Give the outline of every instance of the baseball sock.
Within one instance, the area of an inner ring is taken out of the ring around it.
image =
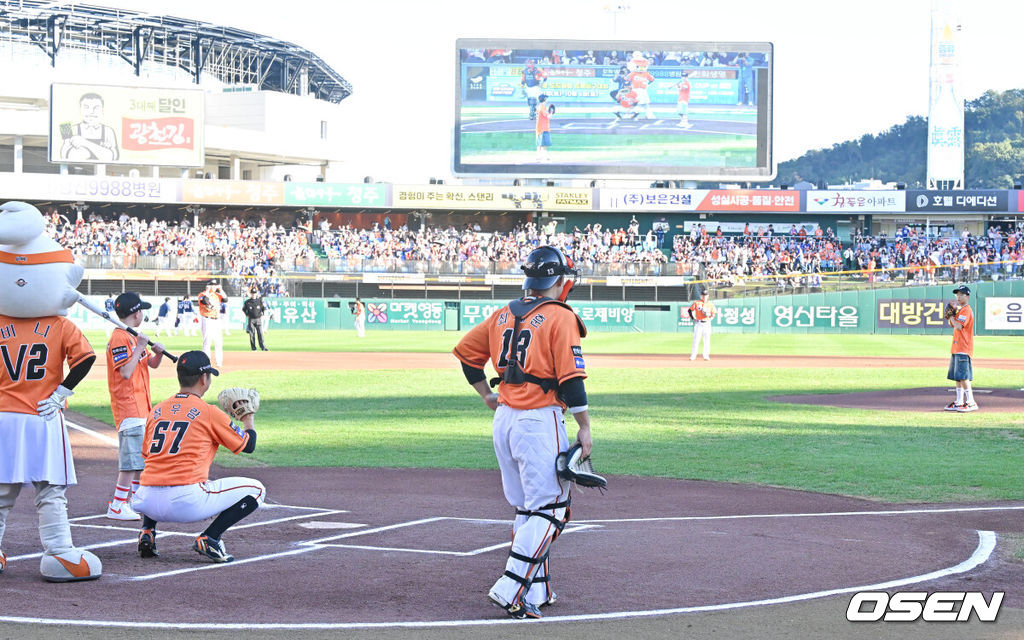
[[[139,479],[135,478],[131,483],[131,495],[134,495],[138,491],[140,484]]]
[[[148,516],[143,515],[143,529],[148,529],[156,531],[155,530],[158,522]]]
[[[966,389],[965,392],[966,394],[965,399],[966,403],[970,404],[974,402],[973,395],[973,389]]]
[[[129,489],[128,487],[124,487],[120,485],[116,485],[114,495],[114,501],[119,502],[126,502],[128,497]]]
[[[963,388],[959,387],[958,386],[956,390],[957,396],[957,401],[956,399],[957,404],[963,404],[964,402],[964,392]]]
[[[254,511],[258,505],[256,498],[253,496],[246,496],[217,516],[211,524],[204,530],[203,535],[219,540],[224,532],[230,527]]]

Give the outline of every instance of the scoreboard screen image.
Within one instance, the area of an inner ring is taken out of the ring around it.
[[[766,181],[774,178],[771,154],[771,103],[773,51],[772,43],[457,39],[457,88],[452,171],[457,175],[495,175],[570,177],[655,177],[677,179]]]

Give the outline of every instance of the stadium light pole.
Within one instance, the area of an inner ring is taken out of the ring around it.
[[[604,9],[612,14],[612,32],[613,38],[617,38],[618,36],[617,20],[620,13],[625,13],[631,11],[631,4],[622,2],[614,3],[605,4]]]

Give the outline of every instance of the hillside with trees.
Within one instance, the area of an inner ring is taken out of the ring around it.
[[[794,173],[817,185],[845,183],[874,178],[886,182],[902,182],[913,188],[923,188],[926,178],[927,117],[909,116],[906,121],[876,135],[864,135],[859,139],[834,144],[831,148],[809,151],[801,157],[778,164],[778,177],[773,184],[793,184]],[[965,105],[965,188],[1011,188],[1015,183],[1020,184],[1024,175],[1024,88],[1001,92],[990,91]]]

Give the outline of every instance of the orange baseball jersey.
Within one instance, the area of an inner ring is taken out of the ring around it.
[[[678,102],[688,102],[690,98],[690,93],[691,85],[686,79],[682,79],[678,86]]]
[[[224,298],[219,290],[208,288],[198,295],[200,315],[207,318],[218,319],[220,312],[220,305]]]
[[[249,436],[242,428],[233,424],[227,414],[193,394],[180,393],[154,407],[146,425],[143,453],[146,463],[139,482],[145,486],[178,486],[208,481],[209,468],[220,444],[236,455],[246,446]]]
[[[505,371],[514,348],[524,372],[541,379],[556,379],[559,385],[574,377],[586,378],[585,365],[579,341],[586,335],[586,328],[575,312],[559,303],[546,303],[533,308],[520,322],[518,344],[512,345],[515,317],[507,305],[469,331],[454,348],[453,353],[463,363],[476,368],[483,368],[489,359],[499,376]],[[517,385],[502,382],[499,387],[499,402],[515,409],[533,409],[556,405],[565,406],[557,396],[557,388],[544,392],[539,385],[529,382]]]
[[[149,353],[147,349],[129,379],[125,380],[119,370],[128,362],[138,343],[137,338],[121,328],[116,328],[112,333],[106,351],[107,381],[115,427],[119,427],[124,418],[148,418],[152,408],[150,388],[150,373],[148,363]]]
[[[64,379],[64,361],[72,368],[94,354],[92,347],[77,327],[67,318],[58,316],[24,319],[0,315],[0,400],[0,411],[37,415],[39,402],[51,396]]]
[[[628,78],[633,89],[646,89],[650,83],[654,81],[654,76],[645,70],[641,72],[634,72],[629,74]]]
[[[965,304],[958,311],[954,319],[962,324],[963,328],[957,328],[954,324],[953,340],[951,348],[951,354],[964,353],[973,358],[973,341],[974,315],[969,305]]]
[[[693,316],[695,320],[702,321],[708,320],[715,315],[716,311],[714,304],[710,301],[705,302],[701,300],[697,300],[690,305],[689,310],[693,312]]]
[[[363,314],[365,310],[365,306],[363,302],[357,301],[355,304],[355,315],[359,315]]]

